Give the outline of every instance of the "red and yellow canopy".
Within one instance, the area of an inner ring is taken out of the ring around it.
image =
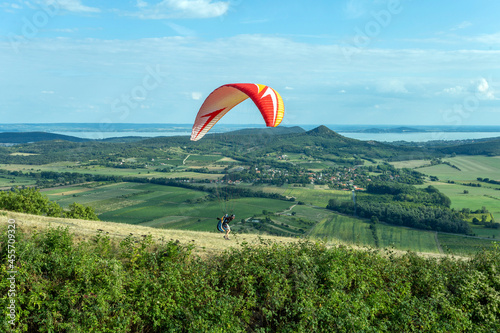
[[[191,140],[196,141],[200,139],[229,111],[234,107],[250,97],[260,111],[268,127],[277,127],[281,122],[284,115],[284,106],[282,98],[275,90],[268,86],[259,84],[249,83],[236,83],[224,85],[214,90],[206,99],[202,105],[197,115],[192,129]]]

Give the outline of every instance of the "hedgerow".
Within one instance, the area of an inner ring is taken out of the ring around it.
[[[194,246],[173,242],[154,242],[150,237],[134,238],[130,236],[117,243],[101,232],[87,242],[76,243],[68,230],[59,228],[31,234],[16,233],[17,268],[16,281],[16,319],[14,327],[2,320],[2,330],[16,332],[400,332],[500,332],[500,252],[498,248],[480,253],[468,260],[447,257],[440,259],[425,258],[410,252],[402,256],[387,252],[327,247],[322,243],[303,242],[288,244],[263,241],[259,244],[242,243],[239,249],[231,248],[219,254],[201,258],[192,253]],[[0,282],[1,297],[0,305],[5,317],[8,301],[7,292],[10,283],[7,279],[7,231],[2,229],[0,255],[2,259]]]

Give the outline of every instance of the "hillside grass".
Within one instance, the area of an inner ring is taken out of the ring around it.
[[[213,225],[213,232],[194,231],[188,230],[163,229],[146,226],[111,222],[79,220],[79,219],[56,218],[11,212],[0,210],[0,225],[7,225],[8,219],[14,219],[19,227],[29,232],[40,232],[52,228],[68,228],[68,231],[75,236],[75,242],[87,241],[100,232],[113,238],[119,241],[131,235],[139,240],[145,235],[150,235],[155,242],[162,243],[170,241],[177,241],[185,245],[190,244],[194,245],[194,253],[201,255],[215,253],[219,253],[230,247],[234,247],[238,248],[243,242],[252,243],[259,243],[260,239],[283,243],[294,243],[299,240],[294,238],[252,234],[230,234],[230,240],[225,240],[222,233],[216,231],[216,219]]]

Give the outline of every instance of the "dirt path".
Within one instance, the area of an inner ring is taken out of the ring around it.
[[[293,205],[287,209],[281,212],[280,212],[275,213],[279,215],[286,214],[288,212],[289,212],[298,204],[295,204]]]

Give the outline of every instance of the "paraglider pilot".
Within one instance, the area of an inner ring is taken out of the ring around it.
[[[229,240],[229,235],[230,231],[229,222],[231,222],[235,217],[235,215],[234,214],[228,215],[230,214],[226,214],[221,218],[217,218],[218,222],[219,220],[218,226],[218,230],[222,232],[225,232],[224,238],[227,240]]]

